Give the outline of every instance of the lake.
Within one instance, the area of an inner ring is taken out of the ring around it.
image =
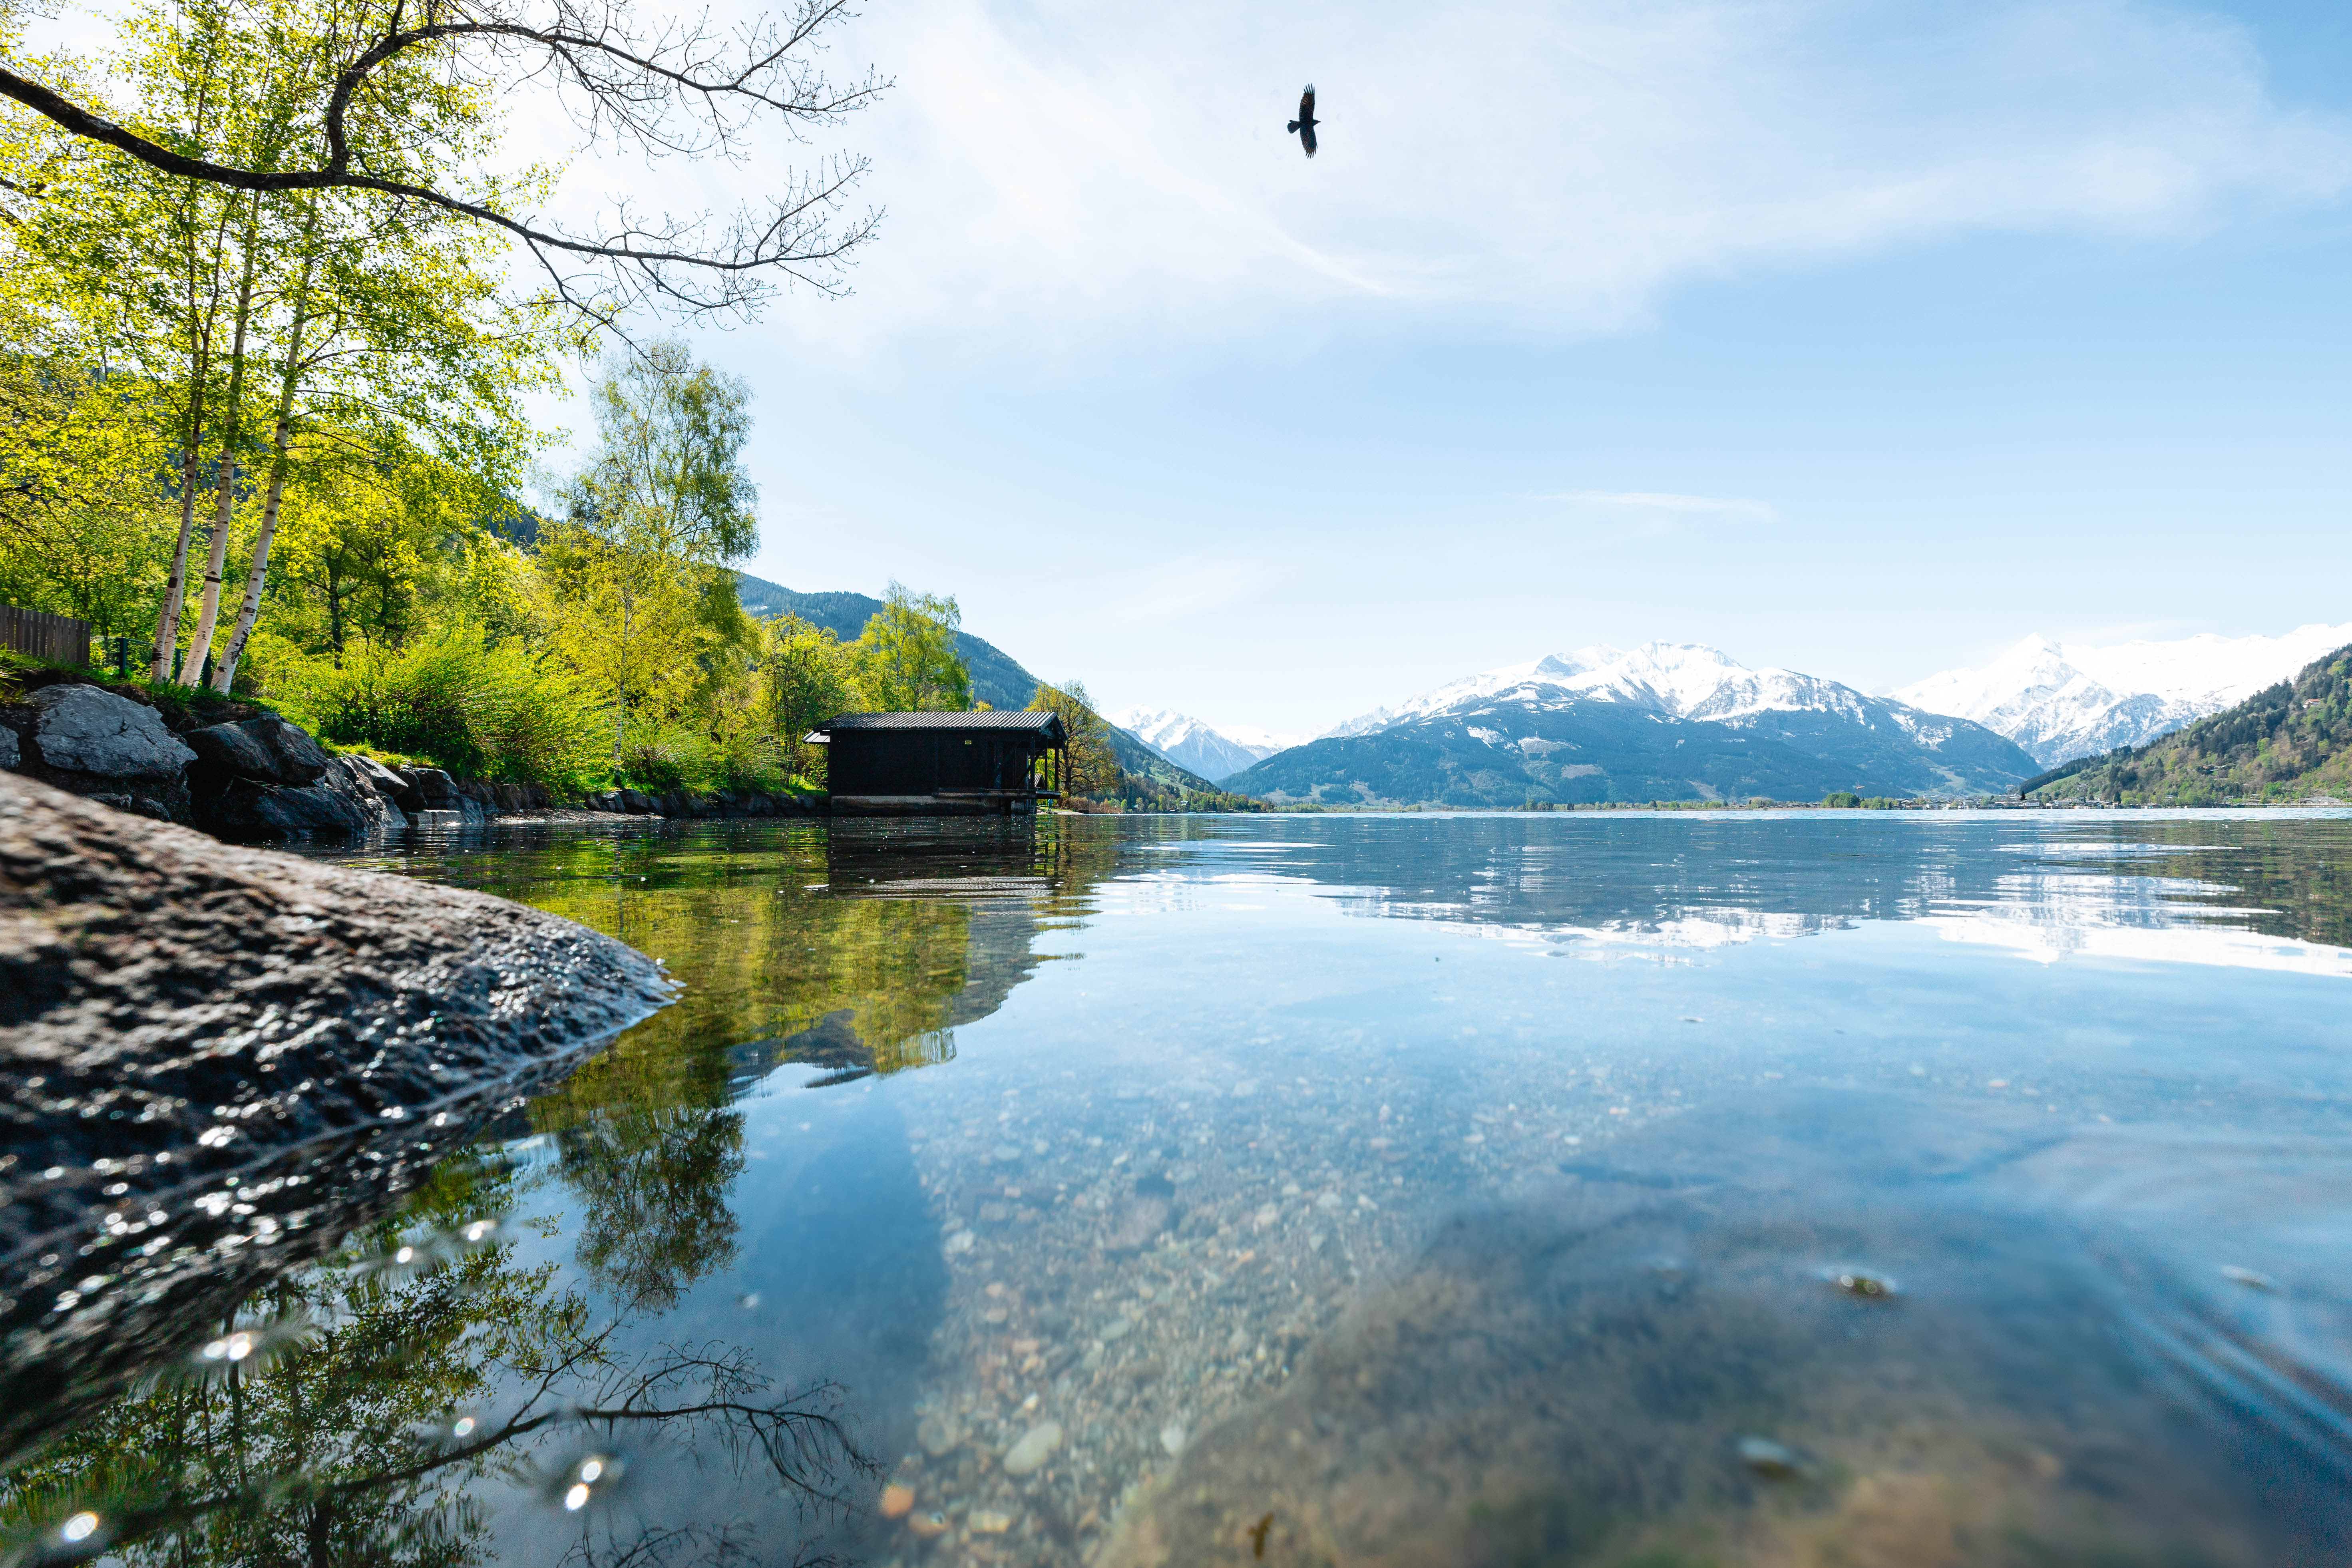
[[[681,995],[552,1089],[488,1114],[475,1147],[394,1186],[383,1217],[216,1319],[107,1351],[141,1375],[0,1479],[5,1560],[167,1563],[1145,1564],[1837,1565],[2342,1563],[2352,1552],[2352,817],[2341,813],[1697,812],[1048,819],[1037,823],[700,823],[419,837],[354,862],[488,890],[584,921],[665,961]]]

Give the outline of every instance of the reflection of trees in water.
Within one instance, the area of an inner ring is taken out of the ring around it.
[[[628,1312],[667,1310],[693,1280],[731,1266],[736,1253],[737,1219],[727,1201],[727,1187],[744,1167],[740,1115],[704,1110],[680,1110],[620,1119],[603,1117],[574,1130],[561,1142],[562,1177],[583,1199],[575,1258],[595,1282]]]
[[[556,1288],[556,1265],[519,1266],[511,1240],[464,1243],[515,1196],[513,1176],[446,1168],[403,1217],[354,1237],[341,1258],[284,1276],[220,1330],[215,1353],[154,1377],[0,1481],[0,1563],[102,1550],[127,1563],[165,1564],[450,1564],[484,1561],[488,1542],[481,1483],[503,1482],[538,1500],[551,1531],[576,1531],[571,1561],[601,1564],[746,1561],[761,1546],[749,1523],[722,1521],[637,1530],[604,1510],[600,1493],[625,1483],[625,1467],[664,1452],[738,1473],[762,1468],[812,1510],[846,1510],[846,1483],[874,1471],[843,1430],[829,1386],[779,1398],[750,1352],[716,1342],[622,1354],[628,1319],[597,1323],[581,1295]],[[68,1548],[59,1529],[85,1511],[99,1521],[77,1548]]]
[[[522,1267],[503,1233],[476,1246],[449,1239],[514,1205],[520,1177],[462,1161],[444,1164],[397,1220],[357,1232],[336,1258],[290,1270],[245,1303],[231,1329],[302,1325],[208,1377],[160,1340],[152,1352],[174,1369],[153,1375],[0,1479],[0,1566],[66,1551],[58,1527],[83,1510],[102,1521],[78,1548],[137,1563],[448,1563],[485,1561],[499,1488],[518,1486],[555,1531],[577,1531],[567,1562],[641,1564],[777,1560],[747,1521],[717,1519],[638,1527],[625,1509],[562,1508],[564,1470],[600,1452],[764,1472],[813,1509],[845,1507],[846,1485],[872,1468],[837,1424],[833,1390],[775,1391],[747,1352],[727,1344],[667,1346],[643,1359],[622,1351],[637,1316],[668,1310],[695,1281],[734,1264],[740,1240],[728,1189],[744,1169],[742,1117],[730,1107],[746,1077],[792,1056],[883,1072],[944,1058],[956,1026],[990,1014],[1036,965],[1035,933],[1076,922],[1091,888],[1117,868],[1122,836],[1083,823],[1076,832],[938,829],[844,835],[833,847],[802,829],[562,843],[420,869],[513,896],[617,935],[663,960],[684,984],[678,1004],[625,1036],[524,1112],[558,1150],[552,1172],[578,1198],[572,1223],[577,1262],[625,1316],[604,1323],[551,1265]],[[426,1248],[415,1264],[373,1267],[404,1245]]]
[[[2338,819],[2265,818],[2250,816],[2227,819],[2125,818],[2105,833],[2084,835],[2085,848],[2114,843],[2162,847],[2169,853],[2097,859],[2079,867],[2116,874],[2186,879],[2228,888],[2229,893],[2187,892],[2181,902],[2223,909],[2261,934],[2291,937],[2337,947],[2352,947],[2352,823]],[[2066,843],[2053,846],[2052,859],[2066,865]]]
[[[731,1081],[791,1059],[846,1070],[892,1072],[951,1057],[953,1029],[992,1013],[1041,961],[1031,952],[1036,934],[1076,918],[1093,887],[1115,872],[1127,842],[1114,823],[1048,817],[1032,822],[911,819],[835,822],[824,827],[698,824],[667,834],[555,841],[485,865],[485,858],[420,866],[591,925],[659,958],[685,987],[676,1005],[624,1035],[606,1058],[633,1058],[625,1075],[642,1104],[721,1104]],[[584,1091],[610,1087],[590,1072],[574,1080]]]

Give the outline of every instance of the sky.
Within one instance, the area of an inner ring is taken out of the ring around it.
[[[1302,734],[1469,672],[1591,643],[1692,642],[1878,691],[1993,653],[2032,631],[2067,640],[2260,633],[2352,617],[2352,5],[2279,0],[1456,0],[1445,6],[1205,0],[1167,8],[1038,0],[898,0],[835,34],[830,69],[873,64],[896,82],[880,104],[806,148],[769,147],[748,166],[645,171],[587,159],[567,174],[566,201],[628,189],[722,202],[833,146],[872,157],[866,194],[887,216],[842,300],[788,293],[751,323],[688,333],[697,352],[752,385],[762,542],[746,569],[797,589],[881,592],[890,580],[958,598],[966,626],[1048,679],[1082,679],[1105,709],[1171,708],[1222,724]],[[1306,80],[1318,86],[1322,151],[1309,163],[1283,127]]]

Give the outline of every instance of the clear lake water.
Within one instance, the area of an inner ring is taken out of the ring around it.
[[[802,1563],[1818,1568],[2343,1563],[2352,1541],[2352,816],[2338,813],[1706,812],[505,826],[337,858],[493,892],[584,921],[663,960],[680,996],[550,1090],[486,1113],[480,1133],[243,1301],[108,1352],[127,1380],[0,1472],[0,1563],[579,1564]]]

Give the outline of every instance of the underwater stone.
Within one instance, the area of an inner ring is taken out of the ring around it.
[[[1063,1429],[1057,1422],[1048,1420],[1031,1427],[1005,1455],[1003,1464],[1005,1473],[1015,1477],[1026,1475],[1041,1468],[1059,1447],[1063,1438]]]

